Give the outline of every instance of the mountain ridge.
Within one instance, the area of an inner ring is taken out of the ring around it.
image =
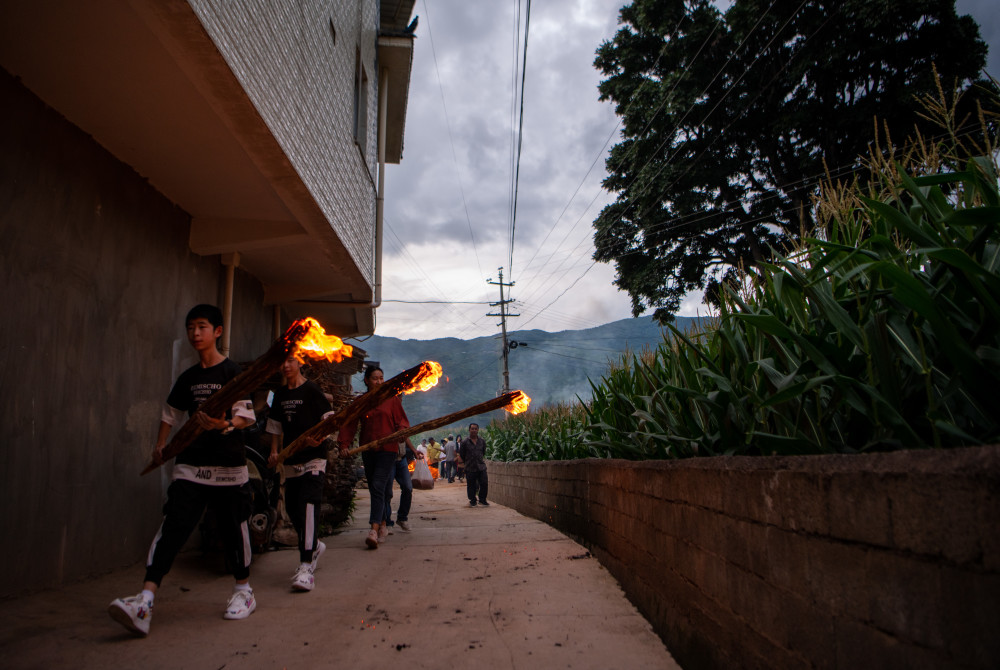
[[[655,348],[663,341],[664,331],[650,316],[625,319],[586,329],[551,332],[536,329],[508,331],[508,340],[513,345],[507,356],[511,390],[520,389],[530,396],[534,407],[574,401],[579,397],[586,401],[591,397],[590,379],[597,385],[606,372],[610,361],[619,360],[626,351],[638,352],[645,347]],[[378,362],[387,379],[424,360],[435,360],[443,366],[443,377],[437,386],[427,391],[404,396],[403,403],[412,424],[423,422],[493,398],[501,391],[503,381],[500,338],[500,334],[464,340],[452,336],[423,340],[374,335],[357,344],[368,353],[367,362]],[[471,420],[486,426],[491,418],[502,416],[502,410],[467,419],[462,426],[446,427],[433,432],[437,440],[459,429],[465,435],[465,428]],[[674,325],[683,332],[698,325],[699,318],[677,317]],[[352,387],[356,390],[364,390],[362,374],[352,377]]]

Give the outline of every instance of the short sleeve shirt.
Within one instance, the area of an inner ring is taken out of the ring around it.
[[[190,418],[205,401],[241,372],[240,366],[227,358],[217,365],[205,369],[198,363],[180,374],[167,399],[167,404],[171,407],[187,413]],[[176,463],[198,466],[243,466],[246,461],[241,431],[232,431],[227,434],[210,430],[203,432],[183,451],[176,458]],[[227,410],[225,418],[232,419],[231,410]]]
[[[275,392],[267,427],[267,433],[283,435],[285,446],[289,445],[304,432],[319,422],[326,413],[331,411],[331,405],[322,391],[314,382],[308,381],[293,389],[283,387]],[[327,448],[322,443],[314,447],[308,447],[300,450],[288,458],[286,463],[290,465],[305,463],[315,458],[327,458]]]

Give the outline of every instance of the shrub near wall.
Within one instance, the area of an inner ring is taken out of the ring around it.
[[[491,498],[556,527],[589,547],[656,629],[684,668],[1000,668],[1000,446],[942,451],[906,451],[887,454],[786,457],[724,457],[674,461],[586,460],[490,464]]]

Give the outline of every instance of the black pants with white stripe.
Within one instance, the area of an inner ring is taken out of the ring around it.
[[[247,579],[252,556],[247,521],[251,513],[252,493],[249,483],[239,486],[212,486],[179,479],[173,481],[168,488],[167,499],[163,509],[164,518],[159,531],[153,541],[148,555],[145,580],[158,584],[169,571],[175,558],[200,520],[206,508],[211,507],[217,516],[224,547],[226,564],[237,581]]]
[[[325,472],[304,473],[297,477],[287,478],[285,484],[286,509],[298,534],[298,546],[300,553],[300,562],[307,563],[312,561],[313,551],[317,548],[320,510],[325,479]]]

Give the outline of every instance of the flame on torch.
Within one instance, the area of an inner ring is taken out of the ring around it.
[[[307,317],[298,322],[308,327],[306,334],[300,339],[294,351],[294,355],[302,364],[306,363],[303,355],[315,359],[324,358],[331,362],[340,362],[343,358],[352,356],[353,348],[345,343],[339,337],[327,334],[317,320],[311,317]]]
[[[425,391],[435,386],[442,375],[442,367],[439,363],[432,361],[424,361],[419,372],[408,387],[403,390],[403,394],[411,394],[417,391]]]
[[[503,408],[511,414],[517,414],[525,412],[529,407],[531,400],[523,391],[518,390],[514,392],[516,395],[512,399],[510,403]]]

